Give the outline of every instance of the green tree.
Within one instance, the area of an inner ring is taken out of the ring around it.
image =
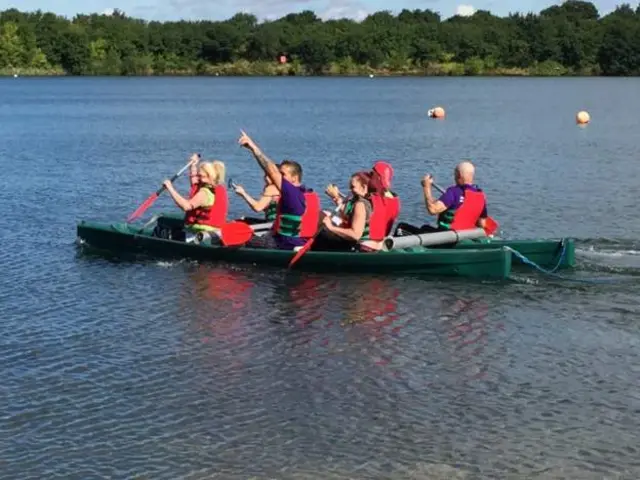
[[[13,22],[9,21],[0,26],[0,67],[18,67],[24,64],[25,50],[21,40],[18,34],[18,26]]]
[[[265,68],[264,62],[274,62],[282,51],[293,58],[290,67],[295,73],[364,72],[371,68],[382,68],[400,72],[411,70],[450,74],[488,74],[502,68],[521,69],[537,75],[576,73],[603,73],[607,75],[640,75],[640,6],[619,5],[614,12],[602,18],[592,2],[569,0],[534,13],[512,14],[502,18],[482,9],[467,17],[455,16],[443,21],[438,13],[428,10],[403,10],[396,15],[389,11],[373,12],[361,22],[345,19],[323,20],[310,10],[289,14],[270,22],[259,22],[253,14],[239,13],[224,21],[193,21],[149,22],[131,17],[118,9],[112,15],[84,14],[69,19],[47,12],[22,12],[14,8],[0,12],[0,65],[6,69],[28,67],[63,70],[71,74],[139,75],[187,72],[201,74],[222,70],[237,73],[282,72],[282,68]]]

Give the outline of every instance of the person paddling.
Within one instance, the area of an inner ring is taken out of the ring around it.
[[[369,183],[372,175],[368,172],[357,172],[350,177],[350,188],[352,195],[348,200],[344,201],[337,191],[337,187],[330,185],[327,189],[328,193],[341,208],[339,216],[325,211],[322,222],[325,228],[316,238],[311,249],[317,251],[351,251],[355,250],[366,251],[377,250],[381,248],[381,242],[372,242],[370,236],[370,228],[373,206],[369,196]]]
[[[401,210],[401,203],[398,195],[390,189],[393,177],[393,169],[389,163],[382,161],[377,161],[368,173],[369,177],[368,192],[370,199],[379,203],[378,210],[385,209],[384,231],[383,233],[385,237],[390,234]],[[325,192],[338,207],[338,213],[342,215],[347,201],[334,184],[329,184],[326,189]]]
[[[227,191],[224,186],[225,166],[222,161],[204,162],[198,166],[200,156],[194,153],[191,158],[190,175],[191,187],[188,199],[179,194],[175,189],[170,180],[165,180],[163,184],[178,207],[185,211],[184,225],[187,233],[195,233],[205,231],[216,234],[226,222],[228,207]]]
[[[274,247],[285,250],[293,250],[303,246],[317,232],[320,216],[320,200],[318,195],[311,189],[306,188],[302,183],[302,168],[300,164],[292,160],[284,160],[278,166],[265,155],[256,144],[243,130],[238,143],[249,150],[265,173],[271,180],[280,193],[273,230],[273,235],[266,235],[262,237],[255,237],[248,245],[255,246]],[[265,241],[265,239],[272,239],[272,241]]]
[[[264,222],[273,222],[276,217],[277,207],[280,196],[280,192],[268,175],[264,175],[265,184],[260,198],[257,200],[250,196],[241,185],[236,185],[234,188],[235,193],[245,200],[252,210],[257,213],[264,212],[264,219],[248,217],[243,217],[242,221],[252,224]]]
[[[405,223],[400,223],[393,236],[400,236],[404,234],[416,234],[450,230],[451,229],[464,229],[478,227],[485,228],[485,218],[488,218],[485,193],[474,183],[475,167],[470,161],[462,161],[454,168],[454,178],[455,184],[450,186],[436,201],[433,197],[431,188],[434,180],[431,174],[425,175],[422,182],[425,205],[429,214],[437,216],[437,226],[426,224],[418,227]]]

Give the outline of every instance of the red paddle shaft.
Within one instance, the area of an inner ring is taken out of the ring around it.
[[[302,247],[294,256],[289,263],[288,268],[290,268],[310,249],[316,238],[324,229],[324,225],[321,225],[315,235],[308,240]],[[336,214],[340,210],[341,204],[333,210],[332,214]]]
[[[127,223],[131,222],[142,215],[155,201],[166,188],[164,183],[160,188],[146,199],[128,218]],[[191,164],[191,162],[189,162],[174,175],[170,180],[172,182],[176,180]]]

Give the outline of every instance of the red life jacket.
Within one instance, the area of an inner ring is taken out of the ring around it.
[[[317,193],[312,190],[308,190],[304,192],[305,206],[305,210],[302,216],[281,213],[281,209],[282,197],[279,198],[276,216],[273,225],[273,232],[285,236],[301,238],[311,238],[316,234],[320,217],[320,198]]]
[[[372,211],[369,223],[369,239],[375,241],[381,241],[386,237],[389,221],[388,204],[384,202],[392,199],[383,199],[381,195],[376,193],[369,195],[369,199],[372,205]]]
[[[388,216],[387,223],[386,235],[388,236],[391,232],[393,228],[394,224],[397,220],[399,216],[401,208],[401,203],[399,197],[395,193],[391,192],[392,196],[391,198],[385,198],[385,202],[387,207],[387,212]]]
[[[477,227],[477,223],[486,205],[486,197],[482,191],[474,191],[470,189],[465,189],[464,194],[464,201],[460,207],[455,212],[450,228],[452,230],[459,230],[472,229]]]
[[[394,194],[391,198],[375,193],[368,196],[372,204],[372,213],[369,228],[369,235],[371,240],[378,241],[382,240],[391,233],[393,226],[399,215],[401,206],[399,197]]]
[[[215,200],[212,207],[199,207],[186,212],[184,225],[191,225],[196,224],[219,228],[223,226],[227,221],[228,203],[228,197],[226,188],[222,185],[218,185],[212,188],[208,185],[192,185],[190,193],[190,199],[202,188],[208,188],[215,196]]]

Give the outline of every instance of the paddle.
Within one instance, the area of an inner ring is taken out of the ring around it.
[[[317,237],[324,229],[324,224],[318,230],[314,236],[310,238],[294,256],[289,263],[288,268],[290,268],[310,249],[313,243]],[[336,214],[340,210],[341,206],[337,206],[333,211],[332,214]]]
[[[484,229],[487,236],[491,236],[498,230],[499,226],[498,222],[497,222],[491,217],[487,217],[485,220],[485,224]],[[442,193],[446,191],[437,184],[433,183],[433,186]]]
[[[246,244],[253,236],[255,232],[253,228],[245,222],[239,221],[233,221],[228,223],[227,223],[221,227],[219,234],[221,242],[224,246],[238,246]]]
[[[163,184],[158,190],[147,198],[127,219],[127,223],[129,223],[142,215],[155,201],[159,196],[166,188]],[[173,176],[170,180],[172,183],[191,165],[191,160]]]
[[[270,228],[271,223],[253,225],[253,226],[239,220],[234,220],[234,221],[227,223],[221,227],[219,234],[221,242],[224,246],[239,246],[248,242],[253,236],[256,230],[266,228],[264,227]],[[236,185],[231,177],[230,177],[227,183],[229,189],[235,188]]]

